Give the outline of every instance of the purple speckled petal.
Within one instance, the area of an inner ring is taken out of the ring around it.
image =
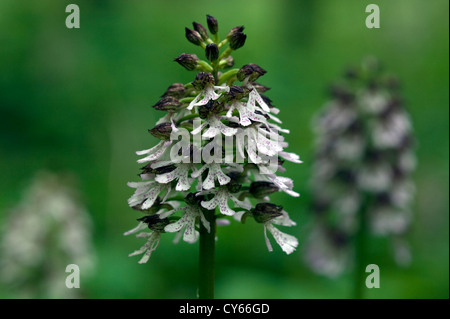
[[[198,127],[197,127],[192,131],[191,132],[192,135],[195,135],[199,133],[205,128],[208,123],[206,120],[205,122],[204,122]]]
[[[271,233],[278,244],[286,254],[290,254],[295,251],[295,250],[298,245],[298,241],[296,237],[286,234],[280,231],[276,228],[269,222],[268,221],[265,225],[265,226]]]
[[[270,112],[270,108],[268,106],[263,100],[259,94],[256,89],[254,89],[250,92],[249,96],[250,94],[254,100],[259,104],[264,111],[268,113]],[[250,96],[249,99],[250,101]]]
[[[228,196],[228,192],[226,189],[222,189],[217,193],[216,197],[218,197],[219,207],[221,213],[225,215],[231,216],[235,214],[235,211],[230,208],[227,203],[229,198]]]
[[[251,204],[247,203],[243,201],[238,200],[234,195],[230,194],[229,193],[229,197],[234,203],[235,204],[240,207],[249,210],[252,208]]]
[[[214,198],[208,201],[203,201],[201,202],[201,206],[205,208],[205,209],[212,210],[217,206],[217,200],[215,196]]]
[[[203,181],[203,188],[207,190],[210,189],[214,188],[215,184],[214,182],[215,178],[215,176],[213,170],[211,169],[211,165],[208,165],[209,170],[208,173],[207,177]]]
[[[187,110],[192,110],[193,108],[196,104],[200,98],[203,94],[203,91],[201,92],[195,97],[193,101],[192,100],[187,108]]]
[[[172,143],[172,141],[164,141],[162,144],[162,148],[158,148],[155,152],[151,153],[146,157],[137,161],[139,163],[149,162],[152,161],[156,160],[164,154],[164,153],[167,149]]]
[[[188,217],[186,221],[186,228],[183,236],[183,240],[189,243],[193,243],[197,241],[198,234],[195,229],[195,221],[198,214],[193,213],[193,212],[194,211],[190,210],[185,214],[189,216]]]
[[[164,187],[163,185],[157,185],[149,191],[146,196],[147,198],[143,204],[142,205],[142,209],[147,209],[151,207],[160,193]]]
[[[160,141],[157,145],[149,149],[140,151],[137,151],[136,154],[139,155],[151,154],[163,147],[164,141]]]
[[[299,156],[297,154],[293,153],[286,152],[282,151],[283,152],[279,152],[279,156],[289,161],[296,163],[303,163],[303,161],[301,161]]]
[[[178,177],[178,172],[179,168],[176,168],[176,169],[170,172],[158,175],[156,175],[155,180],[156,181],[159,183],[166,184],[172,181],[176,178]]]
[[[181,230],[189,221],[189,218],[191,218],[191,215],[187,213],[185,213],[179,220],[166,226],[165,226],[164,230],[167,232],[177,232]]]

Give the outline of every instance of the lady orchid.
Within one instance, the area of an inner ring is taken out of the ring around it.
[[[207,29],[197,22],[193,23],[193,29],[185,29],[188,41],[204,49],[206,60],[199,59],[197,55],[184,53],[174,60],[189,71],[198,71],[192,82],[187,84],[177,83],[171,84],[153,108],[166,113],[149,132],[160,141],[156,146],[136,153],[143,157],[137,161],[145,164],[140,175],[142,181],[127,183],[136,191],[128,201],[129,205],[143,214],[137,227],[125,233],[148,239],[147,243],[129,256],[144,254],[139,263],[146,263],[159,243],[161,236],[167,233],[177,233],[175,242],[181,237],[185,242],[194,243],[200,238],[200,297],[211,297],[211,271],[214,253],[217,219],[230,218],[244,222],[247,217],[253,217],[256,222],[262,224],[268,249],[273,251],[266,231],[272,234],[277,244],[288,254],[292,253],[298,245],[297,239],[280,231],[277,227],[295,225],[281,206],[270,203],[270,194],[281,190],[296,198],[299,194],[293,191],[293,181],[287,177],[278,176],[277,171],[284,172],[283,164],[285,160],[301,163],[298,155],[283,151],[288,145],[283,136],[290,132],[277,126],[282,122],[275,116],[279,111],[263,93],[269,89],[256,81],[267,72],[256,64],[247,64],[240,68],[231,69],[235,63],[230,53],[244,46],[246,38],[243,26],[233,28],[221,42],[219,37],[217,19],[208,15],[207,20],[210,37]],[[142,232],[147,227],[151,232]]]
[[[376,59],[368,58],[359,66],[348,71],[343,79],[331,88],[332,97],[325,107],[317,115],[314,122],[316,133],[316,151],[312,177],[314,223],[305,256],[307,263],[315,272],[332,277],[336,277],[352,267],[356,268],[355,273],[364,274],[365,261],[367,253],[366,237],[370,234],[389,238],[392,245],[395,259],[398,264],[403,265],[410,263],[411,255],[405,237],[409,230],[412,220],[411,206],[415,188],[412,177],[415,166],[414,137],[410,117],[399,94],[398,80],[394,76],[384,73]],[[361,293],[360,284],[365,280],[356,279],[357,296]]]

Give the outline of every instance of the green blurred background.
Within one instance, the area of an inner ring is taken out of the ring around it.
[[[448,0],[300,1],[296,0],[166,1],[34,1],[0,0],[0,223],[22,197],[23,190],[37,171],[43,168],[58,172],[76,173],[85,204],[93,219],[95,247],[98,260],[95,275],[85,278],[81,272],[81,287],[85,298],[196,298],[198,244],[172,244],[172,236],[165,236],[147,264],[138,265],[138,257],[130,258],[126,255],[141,246],[144,240],[122,236],[123,232],[135,226],[139,213],[127,207],[127,199],[134,191],[126,186],[126,181],[136,181],[139,168],[135,151],[152,147],[157,141],[146,132],[162,114],[151,107],[171,83],[192,81],[194,75],[172,61],[180,52],[195,53],[203,59],[202,51],[185,40],[183,28],[196,21],[206,25],[205,14],[211,14],[218,19],[222,38],[234,25],[246,25],[247,44],[233,55],[238,67],[251,62],[258,64],[269,72],[259,81],[272,88],[267,94],[280,109],[284,127],[291,130],[289,151],[300,154],[304,165],[287,164],[287,176],[294,178],[296,191],[303,195],[294,199],[283,193],[276,194],[275,201],[285,207],[299,226],[286,231],[299,237],[300,247],[294,254],[287,256],[277,246],[271,254],[266,249],[262,228],[251,221],[243,225],[237,223],[218,229],[216,281],[216,298],[351,298],[351,278],[347,275],[334,281],[314,274],[302,262],[302,245],[307,237],[310,218],[308,181],[311,167],[313,140],[310,124],[311,117],[326,102],[326,87],[340,75],[345,67],[358,62],[367,55],[376,55],[388,69],[399,76],[418,140],[417,194],[414,207],[415,222],[409,238],[413,251],[413,263],[408,269],[396,267],[384,240],[374,239],[371,243],[372,262],[381,268],[381,288],[366,291],[369,298],[449,298],[449,292],[449,88],[449,4]],[[378,3],[381,13],[381,29],[365,28],[365,6],[370,3]],[[81,29],[66,29],[66,6],[70,3],[78,3],[81,13]],[[6,287],[0,285],[0,298],[12,298],[16,296]]]

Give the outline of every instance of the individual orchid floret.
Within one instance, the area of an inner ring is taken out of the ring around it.
[[[191,186],[191,182],[189,178],[189,173],[193,168],[193,164],[189,163],[185,163],[181,162],[176,164],[172,164],[171,162],[161,162],[151,165],[155,169],[163,167],[170,167],[171,169],[170,171],[161,173],[156,175],[155,180],[159,183],[163,184],[167,184],[177,179],[177,183],[175,189],[177,191],[185,191],[189,190]]]
[[[148,227],[151,231],[150,233],[146,232],[141,232],[136,235],[137,238],[146,238],[147,240],[146,244],[139,249],[129,254],[130,257],[144,253],[144,255],[139,262],[140,264],[145,263],[148,261],[153,251],[155,251],[158,246],[160,241],[161,235],[164,231],[164,227],[170,222],[166,219],[160,219],[158,215],[149,215],[142,218],[138,219],[140,222],[137,227],[123,234],[128,235],[133,234]]]
[[[165,190],[169,190],[170,186],[169,184],[160,184],[155,181],[146,181],[142,182],[129,182],[127,185],[132,188],[136,188],[136,190],[132,197],[129,198],[128,203],[131,208],[135,206],[140,205],[144,210],[150,208],[155,202],[159,194]]]
[[[203,189],[207,190],[211,189],[215,187],[215,179],[216,181],[216,178],[220,185],[224,185],[230,182],[230,177],[224,174],[219,163],[213,162],[212,163],[203,165],[200,169],[190,175],[194,178],[195,178],[199,177],[207,168],[208,170],[208,174],[206,178],[202,181]]]
[[[253,120],[255,122],[267,123],[267,119],[262,113],[258,114],[255,107],[251,108],[244,104],[241,100],[244,95],[246,91],[242,87],[238,86],[230,86],[229,96],[230,100],[229,102],[230,106],[226,116],[230,119],[233,115],[233,110],[238,110],[240,119],[239,124],[245,127],[251,125]]]
[[[282,207],[271,203],[259,203],[247,214],[254,218],[256,222],[264,225],[264,233],[267,247],[269,251],[273,251],[270,241],[267,235],[267,230],[271,233],[277,243],[286,254],[290,254],[295,251],[295,250],[298,245],[298,241],[296,237],[284,233],[277,229],[274,225],[275,224],[286,226],[293,226],[295,224],[289,217]],[[243,217],[244,218],[243,223],[245,220],[245,213]]]
[[[232,116],[232,112],[235,110],[238,110],[240,119],[239,124],[243,126],[248,126],[252,124],[252,121],[255,122],[265,123],[267,120],[264,116],[253,111],[240,101],[234,101],[229,110],[227,114],[228,119]]]
[[[304,162],[300,160],[300,156],[294,153],[287,152],[283,151],[282,151],[278,153],[279,157],[280,157],[291,162],[296,163],[302,163]]]
[[[237,206],[241,208],[247,209],[251,209],[251,205],[249,203],[239,200],[230,192],[229,188],[225,186],[225,187],[216,188],[208,191],[204,191],[198,194],[202,195],[207,194],[212,194],[215,196],[211,200],[207,201],[202,201],[201,204],[202,207],[209,210],[212,210],[218,207],[221,214],[231,216],[235,214],[235,211],[229,207],[228,202],[230,200]]]
[[[211,100],[217,100],[221,95],[216,93],[216,91],[221,92],[229,92],[229,86],[220,86],[214,85],[214,80],[213,76],[209,73],[199,72],[196,77],[192,84],[196,90],[199,90],[200,92],[192,101],[187,108],[188,110],[192,110],[195,106],[199,106],[207,104]]]
[[[283,144],[279,135],[273,132],[269,132],[260,128],[260,127],[252,125],[244,129],[241,135],[240,133],[236,139],[236,144],[237,154],[242,158],[246,158],[246,152],[251,163],[260,164],[264,163],[264,158],[269,157],[273,157],[283,150]]]
[[[260,95],[257,90],[250,85],[249,86],[251,89],[248,100],[247,104],[247,108],[251,109],[249,110],[255,109],[256,103],[261,107],[263,111],[268,113],[271,111],[268,105],[267,104]]]
[[[293,185],[293,180],[287,177],[282,176],[278,176],[269,171],[264,171],[266,170],[262,167],[264,166],[259,166],[259,172],[254,172],[255,178],[259,181],[267,181],[272,183],[276,186],[277,186],[279,190],[288,194],[293,197],[298,197],[301,195],[293,190],[294,184]]]
[[[251,63],[244,66],[238,71],[237,75],[237,79],[243,82],[243,85],[250,91],[247,106],[250,109],[254,109],[257,102],[262,109],[262,110],[266,112],[270,112],[270,108],[258,92],[257,88],[253,86],[252,82],[256,81],[259,77],[264,75],[267,72],[259,66],[255,64]]]
[[[147,155],[147,156],[139,160],[138,159],[138,163],[143,163],[153,161],[159,159],[164,153],[172,143],[172,141],[166,141],[162,140],[155,146],[149,149],[135,152],[138,155]]]
[[[260,77],[267,73],[267,71],[262,68],[254,63],[250,63],[242,67],[237,73],[237,79],[244,82],[244,84],[249,84],[250,82],[250,85]]]
[[[205,228],[210,232],[210,223],[206,219],[203,213],[201,208],[198,204],[201,197],[197,197],[194,193],[189,193],[186,198],[187,206],[181,208],[180,210],[183,211],[183,215],[178,221],[169,224],[164,228],[166,232],[178,232],[184,228],[185,228],[183,235],[183,240],[189,243],[195,243],[198,238],[198,232],[195,228],[198,218]]]
[[[221,122],[227,119],[225,116],[217,115],[217,112],[214,107],[214,103],[215,102],[211,101],[206,104],[199,107],[199,113],[201,118],[206,120],[198,126],[193,129],[191,133],[194,135],[199,134],[204,128],[209,127],[202,135],[202,137],[207,138],[212,138],[218,135],[222,134],[226,136],[232,136],[236,134],[238,130],[235,128],[230,127]]]

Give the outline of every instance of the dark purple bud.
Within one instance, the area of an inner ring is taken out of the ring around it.
[[[158,196],[151,207],[146,209],[142,209],[142,204],[146,201],[144,200],[143,202],[132,207],[133,209],[145,212],[150,215],[156,214],[156,213],[161,207],[161,198]],[[145,166],[150,166],[150,164],[149,164]],[[144,170],[145,168],[146,167],[142,168]]]
[[[149,133],[153,135],[155,137],[162,140],[169,140],[172,130],[171,123],[169,122],[165,122],[167,123],[162,123],[157,125],[153,128],[149,130]]]
[[[205,119],[209,117],[209,116],[213,114],[217,114],[223,111],[224,110],[224,106],[223,104],[213,100],[210,100],[207,104],[199,106],[198,108],[199,116],[201,119]]]
[[[193,22],[193,24],[194,30],[198,32],[201,36],[203,40],[207,40],[209,37],[208,33],[205,27],[199,23],[195,22]]]
[[[230,48],[233,50],[236,50],[240,48],[245,44],[246,39],[247,35],[241,32],[237,32],[233,34],[229,37]]]
[[[281,216],[282,214],[283,207],[281,206],[270,203],[258,203],[251,211],[252,214],[256,222],[261,223],[265,223],[273,219],[274,218]]]
[[[196,193],[188,193],[185,198],[184,200],[187,204],[196,206],[200,206],[200,202],[204,200],[205,199],[203,195],[197,196]]]
[[[183,53],[173,60],[177,62],[188,70],[195,70],[197,66],[198,57],[194,54],[189,54]]]
[[[211,114],[214,107],[213,105],[214,101],[209,101],[207,104],[199,106],[198,108],[199,116],[201,119],[205,119]]]
[[[231,36],[235,35],[234,34],[239,32],[240,34],[244,30],[244,26],[237,26],[233,28],[232,28],[229,32],[226,37],[229,41],[231,37]]]
[[[231,178],[230,182],[226,185],[227,188],[230,193],[235,193],[239,191],[240,190],[242,186],[236,178]],[[233,176],[227,175],[230,177],[232,177]]]
[[[213,34],[216,34],[218,31],[218,23],[217,19],[212,16],[208,15],[207,16],[207,23],[209,31]]]
[[[226,95],[229,100],[239,100],[243,98],[246,94],[246,92],[243,87],[234,85],[232,86],[231,86],[229,91]]]
[[[172,96],[178,99],[183,98],[185,95],[186,90],[183,83],[175,83],[168,87],[168,88],[165,92],[162,97],[171,96]]]
[[[251,183],[249,191],[255,198],[262,198],[271,194],[278,191],[279,189],[274,183],[265,181],[257,181]]]
[[[199,72],[196,76],[196,77],[192,83],[195,89],[198,90],[202,90],[208,85],[214,85],[214,78],[212,74],[204,72]]]
[[[137,220],[143,222],[148,225],[148,228],[154,231],[159,232],[164,232],[164,228],[169,224],[169,220],[166,218],[161,219],[160,220],[159,215],[149,215],[142,217]]]
[[[168,165],[160,167],[154,168],[153,168],[150,166],[154,163],[150,163],[148,164],[142,168],[143,172],[144,173],[163,174],[170,172],[176,169],[176,166],[173,164]]]
[[[188,28],[185,28],[185,35],[188,41],[196,45],[200,46],[203,41],[202,37],[198,31],[192,30]]]
[[[211,43],[206,46],[205,52],[206,56],[209,61],[214,61],[218,59],[219,55],[219,51],[218,47],[215,43]]]
[[[181,104],[178,99],[172,96],[165,96],[153,106],[156,110],[158,110],[172,112],[178,111],[181,105]]]
[[[237,75],[238,81],[243,81],[246,77],[247,79],[248,77],[250,82],[254,82],[256,80],[261,76],[262,76],[268,72],[259,66],[255,64],[251,63],[244,66],[238,71]]]

